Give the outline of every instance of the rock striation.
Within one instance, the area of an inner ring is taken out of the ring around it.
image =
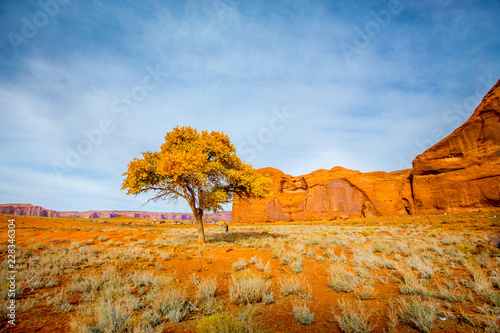
[[[0,207],[0,214],[13,215],[33,216],[46,217],[59,217],[59,212],[53,210],[49,210],[39,206],[35,206],[30,204],[2,204]]]
[[[385,215],[403,215],[410,214],[412,209],[409,183],[410,169],[388,173],[384,172],[378,172],[364,173],[339,167],[328,170],[318,170],[310,174],[298,177],[293,177],[273,168],[258,169],[260,173],[269,175],[273,180],[273,195],[267,199],[245,201],[236,199],[233,204],[233,222],[282,221],[334,219],[352,217],[372,217]]]
[[[364,173],[339,167],[328,170],[317,170],[307,175],[293,177],[273,168],[263,168],[258,171],[273,178],[272,196],[262,200],[234,200],[232,210],[234,222],[280,221],[335,219],[339,218],[414,215],[471,212],[481,210],[491,210],[500,208],[500,80],[487,94],[468,120],[448,136],[415,158],[411,169],[392,172],[376,172]]]
[[[192,214],[186,213],[162,213],[138,211],[108,211],[64,212],[60,212],[46,209],[42,207],[28,204],[2,204],[0,207],[0,214],[29,216],[52,217],[75,218],[81,218],[104,219],[120,216],[132,217],[142,219],[172,220],[185,221],[193,221],[195,220]],[[224,212],[206,215],[206,220],[232,221],[232,219],[230,210],[229,212]]]
[[[445,138],[414,159],[411,176],[414,206],[416,214],[430,214],[448,212],[465,212],[494,207],[500,207],[500,80],[494,87],[488,92],[470,118],[462,125]]]

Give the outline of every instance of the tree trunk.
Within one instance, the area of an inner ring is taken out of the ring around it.
[[[197,224],[198,236],[198,242],[202,243],[206,243],[205,235],[204,231],[203,218],[203,212],[201,209],[197,209],[194,213]]]

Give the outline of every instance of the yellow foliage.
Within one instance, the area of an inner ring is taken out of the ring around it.
[[[175,128],[165,136],[165,141],[158,152],[146,152],[142,154],[142,158],[136,158],[128,164],[128,170],[123,174],[125,178],[122,185],[122,189],[133,195],[153,191],[157,193],[151,200],[176,200],[181,197],[187,200],[197,218],[200,212],[216,212],[221,210],[223,204],[230,203],[236,195],[243,198],[263,198],[270,195],[272,180],[260,174],[248,163],[243,162],[236,154],[236,150],[227,135],[219,132],[198,131],[188,126]]]

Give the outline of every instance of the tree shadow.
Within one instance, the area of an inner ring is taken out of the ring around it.
[[[261,239],[268,238],[273,239],[284,238],[288,238],[288,235],[275,234],[263,231],[261,232],[252,231],[246,232],[239,231],[231,232],[230,232],[213,235],[207,235],[206,240],[207,238],[207,243],[215,243],[220,242],[233,243],[237,243],[248,240],[255,239]]]

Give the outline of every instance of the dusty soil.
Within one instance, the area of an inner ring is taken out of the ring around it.
[[[333,332],[350,331],[339,323],[339,318],[348,318],[348,310],[339,310],[341,303],[359,304],[366,313],[356,312],[371,325],[370,329],[375,332],[414,332],[428,329],[412,322],[402,304],[431,303],[437,307],[429,316],[431,332],[477,332],[498,330],[500,310],[498,282],[500,269],[500,251],[495,246],[495,237],[500,234],[500,211],[491,213],[350,220],[346,221],[271,223],[241,225],[231,224],[227,235],[221,226],[206,225],[207,244],[197,244],[195,225],[160,224],[145,226],[145,221],[123,218],[92,222],[82,219],[0,216],[2,311],[0,332],[67,332],[83,330],[84,315],[109,299],[117,311],[123,308],[129,331],[174,332],[196,332],[199,319],[221,311],[238,314],[247,311],[249,306],[235,303],[230,296],[230,288],[235,278],[246,276],[256,277],[268,284],[268,292],[275,300],[251,302],[254,323],[261,323],[262,329],[268,332]],[[162,316],[158,322],[150,321],[148,330],[136,328],[148,321],[142,316],[149,310],[155,311],[153,292],[156,283],[141,285],[133,280],[134,276],[173,278],[172,284],[187,295],[184,315],[178,324]],[[4,307],[11,298],[8,294],[8,227],[10,218],[15,220],[16,269],[17,307],[14,326],[8,323]],[[116,278],[117,294],[99,288],[93,295],[78,289],[78,283],[82,280],[110,275]],[[351,290],[339,291],[332,287],[332,270],[351,272],[358,282]],[[198,287],[194,281],[216,280],[217,288],[210,307],[197,296]],[[309,325],[300,325],[294,316],[294,307],[306,304],[315,321]],[[297,281],[303,291],[286,296],[283,287],[291,278]],[[234,264],[245,260],[246,266],[239,270]],[[142,305],[133,308],[125,307],[132,301]],[[413,282],[408,282],[412,276],[417,279]]]

